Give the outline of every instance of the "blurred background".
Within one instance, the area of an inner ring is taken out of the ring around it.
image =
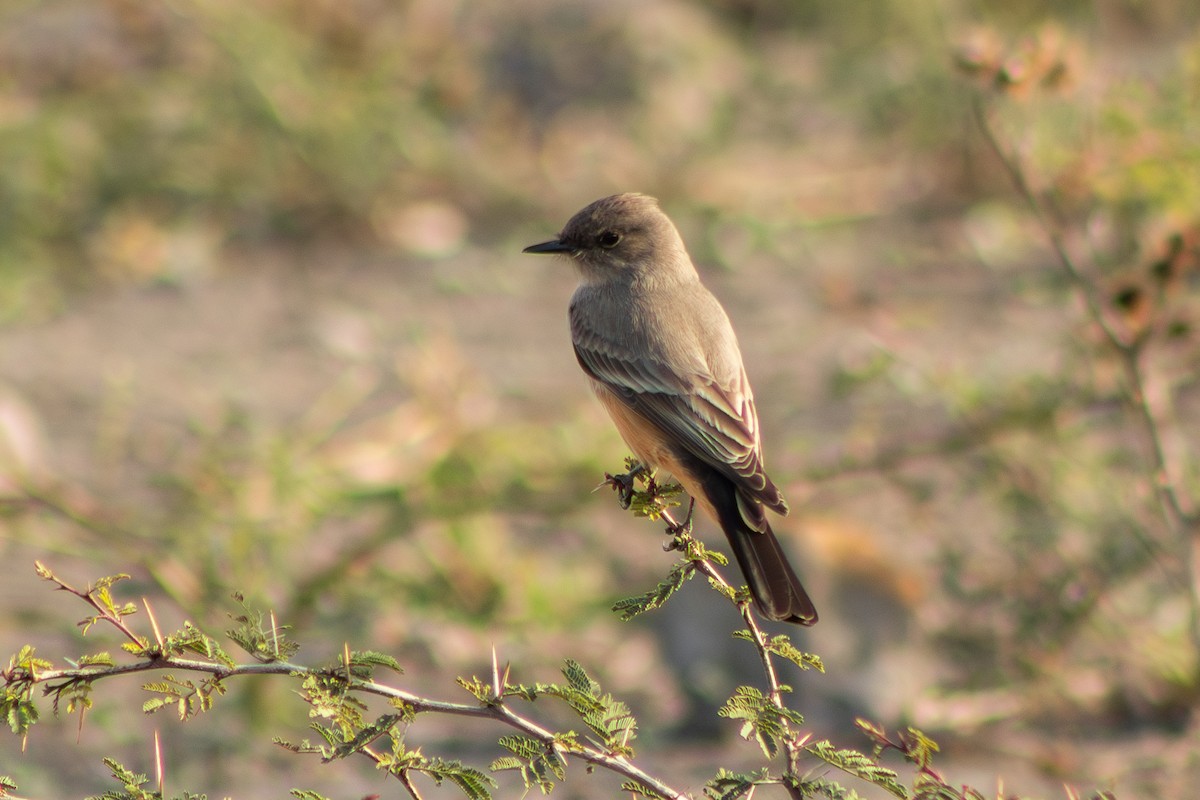
[[[565,316],[575,277],[565,262],[520,256],[520,247],[552,237],[578,207],[618,190],[653,193],[677,223],[705,280],[732,316],[758,398],[768,465],[794,512],[777,526],[823,615],[817,628],[787,631],[826,661],[827,673],[788,677],[816,736],[863,748],[853,717],[920,727],[940,741],[950,782],[1058,797],[1064,784],[1136,798],[1192,798],[1200,770],[1194,709],[1200,688],[1188,541],[1163,513],[1155,481],[1170,479],[1185,503],[1200,495],[1196,235],[1200,204],[1200,7],[1193,0],[768,2],[764,0],[609,2],[381,0],[5,0],[0,18],[0,656],[30,643],[55,660],[120,646],[107,630],[77,638],[85,607],[35,579],[34,558],[78,585],[118,571],[134,575],[121,596],[150,598],[165,629],[189,619],[216,632],[232,626],[233,590],[294,628],[302,663],[336,662],[344,644],[394,654],[407,668],[404,687],[462,701],[453,676],[487,673],[492,644],[520,682],[555,680],[563,657],[576,658],[639,715],[647,767],[696,792],[717,767],[755,765],[758,752],[712,711],[756,670],[752,651],[726,638],[738,620],[697,581],[663,611],[621,624],[608,607],[650,587],[670,569],[659,527],[624,515],[598,484],[627,454],[573,362]],[[323,766],[270,745],[270,737],[303,738],[307,709],[281,681],[235,684],[213,713],[188,722],[140,715],[139,682],[99,684],[87,721],[46,719],[27,740],[0,738],[0,767],[28,797],[78,797],[110,789],[102,754],[149,772],[154,729],[163,737],[169,791],[283,798],[294,785],[344,797],[398,793],[364,762]],[[1147,397],[1171,469],[1161,477],[1125,372],[980,129],[980,112],[1058,210],[1053,219],[1108,319],[1143,342]],[[429,753],[489,763],[502,730],[429,719],[410,731]],[[575,767],[564,797],[611,796],[617,784]]]

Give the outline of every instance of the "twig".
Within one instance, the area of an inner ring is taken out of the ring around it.
[[[412,780],[406,769],[399,774],[399,779],[404,787],[415,800],[423,800],[418,790]],[[375,758],[378,762],[378,757]]]
[[[643,771],[623,757],[610,755],[598,747],[582,744],[563,751],[552,732],[515,712],[499,698],[489,705],[471,705],[425,698],[398,688],[366,680],[349,678],[339,669],[335,676],[346,682],[346,690],[402,702],[418,713],[434,713],[495,720],[560,751],[560,755],[571,755],[642,784],[669,798],[686,800],[686,795]],[[4,684],[25,683],[31,685],[45,685],[47,694],[64,683],[86,682],[139,673],[172,670],[209,674],[219,681],[255,675],[330,676],[330,671],[284,662],[238,664],[233,666],[196,659],[159,654],[138,662],[101,668],[94,667],[37,671],[35,675],[19,671],[0,673]]]
[[[751,635],[755,648],[759,655],[767,681],[770,701],[780,712],[785,710],[783,695],[776,668],[767,645],[767,638],[752,611],[752,603],[747,599],[735,603]],[[789,763],[788,774],[794,774],[803,746],[802,738],[790,729],[787,718],[781,718],[782,738]],[[735,589],[706,557],[692,560],[697,570],[722,589],[722,593],[731,597],[735,595]],[[677,538],[690,537],[690,519],[681,526],[673,517],[668,509],[663,509],[659,515],[668,523],[668,528]]]
[[[972,106],[977,122],[988,144],[1001,163],[1022,198],[1027,204],[1045,233],[1064,271],[1076,287],[1087,306],[1090,315],[1098,325],[1108,341],[1116,349],[1123,352],[1139,346],[1139,339],[1127,340],[1112,323],[1096,293],[1094,285],[1078,266],[1066,247],[1065,239],[1056,215],[1049,204],[1043,202],[1029,184],[1016,156],[1005,151],[989,122],[981,101],[977,97]]]
[[[35,562],[35,567],[39,576],[55,584],[58,589],[69,593],[81,599],[98,612],[96,619],[109,622],[134,644],[140,648],[145,646],[145,641],[125,624],[120,614],[115,613],[101,603],[95,596],[97,589],[91,586],[81,590],[74,587],[61,580],[39,562]],[[127,578],[130,576],[124,575],[120,578]]]
[[[343,650],[343,669],[316,669],[279,660],[241,664],[182,657],[167,651],[156,621],[151,617],[158,649],[147,649],[146,641],[125,624],[121,614],[113,612],[95,597],[97,588],[75,589],[38,561],[36,569],[39,576],[82,600],[98,612],[96,619],[106,621],[137,645],[142,661],[108,666],[89,665],[70,669],[52,669],[13,667],[0,670],[0,686],[6,689],[17,687],[19,691],[32,691],[32,687],[42,684],[44,694],[59,692],[74,684],[95,682],[101,679],[146,672],[172,670],[208,674],[216,684],[231,678],[255,675],[286,675],[296,677],[334,677],[343,682],[344,691],[374,695],[402,703],[417,713],[436,713],[495,720],[539,741],[562,758],[569,754],[637,782],[672,800],[687,800],[684,794],[641,770],[622,756],[612,754],[598,747],[580,743],[564,748],[554,733],[515,712],[505,704],[502,694],[507,675],[501,676],[496,655],[493,651],[493,697],[484,705],[469,705],[424,698],[401,689],[354,677],[350,669],[350,655],[348,645]],[[271,620],[275,652],[279,654],[278,627],[272,614]],[[413,797],[419,798],[409,780],[400,778]],[[361,752],[379,762],[379,755],[364,748]],[[119,576],[98,584],[105,591]]]
[[[1100,330],[1109,346],[1118,356],[1128,384],[1128,403],[1137,415],[1152,454],[1151,483],[1165,523],[1172,533],[1189,576],[1188,584],[1190,627],[1190,637],[1195,650],[1200,653],[1200,551],[1196,545],[1200,534],[1200,513],[1195,502],[1185,494],[1179,477],[1171,467],[1162,423],[1148,397],[1148,382],[1144,362],[1145,345],[1149,340],[1150,327],[1138,334],[1126,335],[1119,330],[1105,311],[1094,281],[1078,265],[1067,248],[1061,224],[1051,202],[1034,191],[1027,180],[1018,156],[1006,151],[997,138],[981,100],[976,97],[973,107],[975,117],[987,143],[1000,162],[1047,237],[1062,269],[1083,299],[1092,320]]]

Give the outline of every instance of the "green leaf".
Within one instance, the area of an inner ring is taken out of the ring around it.
[[[131,575],[123,573],[103,577],[97,580],[87,589],[87,593],[102,592],[107,594],[109,588],[119,582],[132,579]]]
[[[313,722],[309,727],[320,735],[325,741],[328,747],[318,750],[327,759],[342,742],[342,739],[338,731],[332,728]],[[307,741],[303,744],[307,745]]]
[[[799,781],[796,785],[796,789],[802,797],[824,796],[830,800],[866,800],[855,791],[844,787],[839,784],[823,777],[811,780]]]
[[[518,735],[503,736],[498,743],[514,754],[493,761],[490,767],[491,771],[517,770],[527,790],[536,786],[544,795],[549,795],[555,785],[555,780],[560,781],[565,780],[565,762],[562,757],[554,748],[538,740]]]
[[[647,487],[643,490],[636,489],[631,493],[629,509],[635,516],[655,520],[660,519],[664,513],[671,508],[680,506],[680,500],[672,499],[684,493],[682,486],[674,482],[660,485],[654,478],[654,473],[643,470],[638,476],[638,481]],[[627,467],[631,460],[627,459]]]
[[[55,692],[53,703],[56,714],[62,696],[67,698],[66,713],[71,714],[77,711],[82,712],[93,707],[93,703],[90,696],[93,688],[93,681],[80,680],[73,681],[69,687],[60,692]]]
[[[641,595],[623,599],[613,605],[612,610],[617,613],[622,621],[628,621],[641,614],[661,607],[696,571],[695,563],[688,561],[684,561],[675,565],[665,580],[649,591]]]
[[[151,657],[155,654],[151,647],[147,638],[138,636],[136,642],[125,642],[120,645],[122,649],[136,657],[143,658]]]
[[[438,785],[446,781],[455,784],[469,800],[490,800],[491,794],[490,789],[497,785],[493,779],[476,769],[463,765],[460,761],[424,757],[420,751],[407,749],[402,739],[393,736],[391,752],[382,756],[379,765],[390,773],[406,780],[409,772],[417,772],[426,775]]]
[[[524,760],[530,760],[545,753],[546,747],[541,741],[520,735],[503,736],[499,740],[500,745],[511,752],[518,758]]]
[[[518,697],[530,701],[535,700],[542,686],[529,686],[522,684],[505,684],[502,688],[500,698],[494,696],[494,687],[491,681],[484,681],[475,676],[468,680],[462,677],[457,677],[456,682],[485,705],[491,705],[506,697]]]
[[[639,782],[630,780],[626,781],[621,784],[621,790],[629,793],[636,797],[643,797],[652,800],[663,800],[666,796],[659,792]]]
[[[919,768],[923,770],[930,767],[934,756],[940,749],[937,743],[915,728],[909,727],[906,734],[901,735],[905,757]]]
[[[404,670],[398,661],[392,656],[378,652],[377,651],[350,651],[350,667],[355,677],[362,679],[369,679],[374,669],[382,667],[402,675]]]
[[[632,748],[628,745],[636,736],[637,723],[627,705],[608,694],[603,693],[598,683],[592,679],[578,662],[567,658],[562,672],[567,679],[567,685],[538,685],[536,692],[560,698],[598,735],[609,750],[618,755],[632,755]]]
[[[32,725],[39,720],[39,712],[30,698],[26,696],[19,696],[7,691],[2,703],[6,722],[14,734],[18,736],[24,736]]]
[[[107,791],[100,795],[90,797],[86,800],[162,800],[160,793],[144,787],[148,780],[145,774],[132,772],[113,759],[105,758],[103,762],[109,769],[112,776],[122,787],[123,791]],[[205,796],[185,792],[176,800],[205,800]]]
[[[69,677],[57,683],[46,685],[44,693],[52,696],[52,707],[56,717],[60,712],[60,707],[64,698],[66,699],[67,713],[72,713],[76,710],[91,708],[90,694],[92,689],[92,678],[78,677]]]
[[[787,708],[780,708],[773,704],[768,696],[756,688],[748,686],[738,686],[734,694],[718,712],[719,716],[744,722],[739,732],[743,739],[757,741],[765,756],[771,758],[778,752],[780,741],[786,731],[786,723],[803,724],[803,717],[799,713]]]
[[[495,700],[493,693],[493,685],[489,682],[483,681],[474,676],[469,680],[460,676],[456,678],[456,682],[463,688],[474,696],[483,704],[492,704]]]
[[[777,655],[795,664],[803,670],[815,669],[823,674],[825,670],[823,663],[819,656],[799,650],[792,643],[789,636],[781,634],[773,637],[765,643],[765,649],[769,652]],[[751,632],[745,628],[733,633],[733,637],[754,644],[754,638]]]
[[[15,672],[25,673],[30,678],[36,678],[37,671],[50,669],[54,666],[51,661],[35,657],[36,648],[25,644],[16,655],[10,658],[8,671],[11,675]]]
[[[174,705],[181,720],[185,720],[212,709],[214,694],[224,695],[226,688],[217,678],[210,678],[198,684],[190,680],[177,678],[169,674],[162,676],[161,680],[143,684],[143,690],[162,695],[162,697],[144,701],[142,708],[144,713],[154,713],[170,705]]]
[[[255,659],[264,663],[273,663],[290,659],[299,649],[299,645],[288,638],[286,634],[292,626],[276,624],[272,615],[266,615],[261,611],[249,609],[241,595],[234,593],[234,600],[241,606],[243,614],[229,616],[239,625],[226,632],[230,639]]]
[[[600,685],[589,676],[584,668],[578,662],[571,659],[566,659],[564,667],[562,671],[571,687],[590,696],[598,696],[600,691]]]
[[[188,652],[197,654],[211,661],[217,662],[232,668],[236,663],[220,646],[216,640],[206,634],[190,622],[185,622],[183,626],[177,631],[164,638],[163,645],[163,651],[167,654],[181,654]]]
[[[277,745],[294,753],[301,754],[322,754],[325,752],[322,747],[313,745],[309,740],[305,739],[298,743],[294,743],[279,737],[273,737],[272,742]]]
[[[436,783],[440,783],[439,777],[443,780],[448,780],[455,784],[469,800],[491,800],[491,789],[497,785],[495,781],[485,774],[476,769],[464,766],[457,761],[446,762],[436,758],[424,772],[434,778]]]
[[[919,773],[914,777],[913,788],[913,800],[987,800],[982,794],[973,788],[964,786],[959,788],[951,787],[937,775],[925,773]]]
[[[94,667],[113,667],[115,664],[110,654],[106,652],[103,652],[90,655],[84,655],[80,657],[76,665],[81,668]]]
[[[363,727],[345,742],[336,746],[331,754],[324,760],[328,761],[345,758],[358,753],[383,736],[392,733],[401,720],[401,716],[389,714],[380,717],[373,723]]]
[[[157,711],[167,705],[175,702],[174,698],[152,698],[145,701],[142,706],[142,713],[151,714]]]
[[[112,778],[122,785],[125,792],[120,794],[108,792],[102,795],[90,797],[86,800],[112,800],[116,798],[123,800],[149,800],[153,795],[140,787],[148,781],[147,775],[130,771],[114,759],[105,757],[102,761],[109,768]]]
[[[779,783],[778,779],[772,778],[765,767],[753,773],[740,773],[721,768],[716,776],[705,784],[705,795],[712,800],[735,800],[746,795],[757,785]]]
[[[807,743],[805,750],[835,768],[873,784],[902,799],[908,799],[908,791],[898,782],[896,772],[878,765],[874,760],[862,753],[851,749],[838,749],[827,740]]]
[[[47,660],[36,657],[34,647],[27,645],[21,648],[19,652],[11,657],[5,675],[4,693],[0,700],[0,712],[13,733],[19,736],[24,736],[32,725],[38,721],[39,713],[33,701],[34,688],[38,679],[39,671],[51,669],[54,665]]]

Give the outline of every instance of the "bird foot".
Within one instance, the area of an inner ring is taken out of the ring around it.
[[[624,511],[630,508],[635,491],[635,480],[647,471],[643,464],[636,464],[629,472],[616,475],[605,473],[605,485],[611,486],[617,493],[620,505]]]
[[[676,538],[684,534],[690,533],[692,528],[695,499],[691,497],[687,514],[681,522],[673,523],[666,528],[666,533]]]

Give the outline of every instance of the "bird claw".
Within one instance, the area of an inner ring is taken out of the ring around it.
[[[622,510],[628,510],[631,506],[635,490],[635,481],[646,470],[643,465],[639,464],[626,473],[616,474],[605,473],[605,485],[611,486],[617,493]]]
[[[678,537],[691,531],[692,527],[695,499],[691,497],[687,514],[681,522],[671,524],[666,528],[666,532],[673,537]]]

